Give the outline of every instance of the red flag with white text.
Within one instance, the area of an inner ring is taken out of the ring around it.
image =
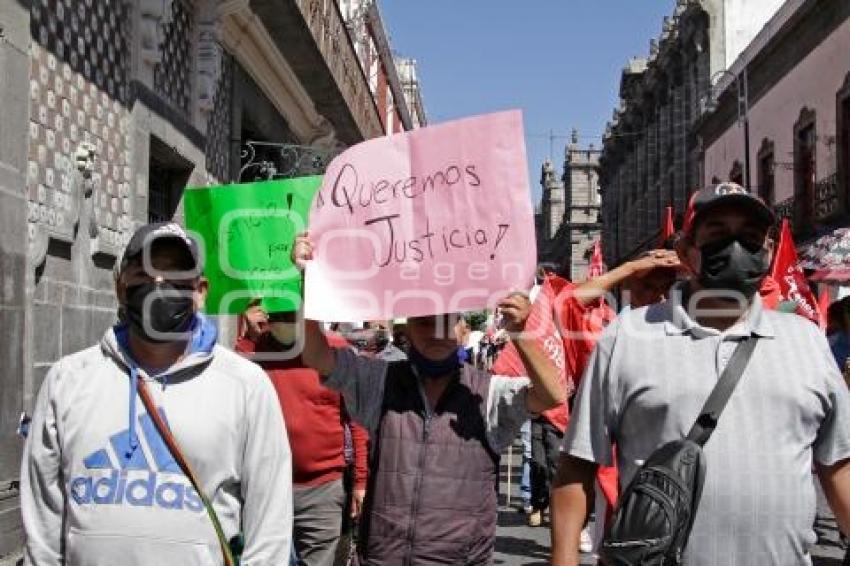
[[[555,298],[559,291],[568,284],[566,280],[554,275],[546,275],[541,288],[534,302],[526,324],[526,332],[532,333],[537,344],[558,369],[558,378],[568,397],[573,393],[568,387],[566,365],[563,341],[555,323],[554,312]],[[529,375],[513,342],[508,342],[497,358],[490,371],[495,375],[519,377]],[[566,401],[560,405],[541,413],[547,420],[561,431],[565,431],[568,420],[568,411]]]
[[[783,218],[779,240],[770,274],[779,287],[783,300],[797,303],[796,313],[807,318],[816,324],[821,324],[821,320],[818,303],[800,266],[796,249],[788,220]]]
[[[592,279],[605,273],[606,269],[604,264],[601,246],[601,241],[597,240],[594,245],[591,259],[588,270],[588,279]]]

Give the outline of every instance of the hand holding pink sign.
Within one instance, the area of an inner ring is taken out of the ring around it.
[[[310,230],[315,249],[315,259],[307,266],[305,315],[310,319],[342,321],[380,320],[401,316],[418,316],[491,307],[511,289],[529,289],[537,260],[533,216],[528,184],[521,112],[510,111],[456,121],[407,133],[371,140],[354,146],[335,159],[328,168],[310,214]]]

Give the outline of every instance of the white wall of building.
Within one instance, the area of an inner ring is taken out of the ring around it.
[[[725,41],[725,60],[727,69],[735,61],[759,33],[765,25],[787,0],[725,0],[724,15]]]
[[[757,155],[763,139],[773,140],[776,160],[780,165],[775,170],[775,197],[778,202],[793,196],[794,172],[791,167],[781,165],[794,163],[794,126],[803,108],[807,107],[816,111],[817,144],[816,149],[816,175],[819,180],[835,172],[837,167],[836,124],[836,97],[850,68],[850,21],[845,21],[842,25],[778,82],[766,95],[750,107],[750,156],[752,185],[757,183]],[[744,164],[744,136],[741,126],[734,125],[705,150],[705,183],[715,176],[722,180],[727,179],[735,159]]]

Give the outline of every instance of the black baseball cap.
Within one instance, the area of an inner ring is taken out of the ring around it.
[[[776,223],[776,217],[773,211],[763,200],[740,185],[730,182],[725,182],[703,188],[692,195],[685,218],[684,233],[691,235],[699,221],[708,213],[720,206],[729,205],[735,205],[745,209],[756,219],[770,226]]]
[[[199,272],[200,255],[197,243],[180,225],[174,222],[158,222],[144,225],[137,229],[128,243],[121,260],[119,273],[123,271],[130,262],[136,259],[144,258],[145,254],[149,254],[155,242],[170,240],[183,246],[191,261],[191,265],[186,265],[186,271]]]

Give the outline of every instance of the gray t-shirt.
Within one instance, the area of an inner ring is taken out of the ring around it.
[[[324,380],[324,386],[338,391],[343,395],[349,415],[373,435],[379,426],[388,364],[387,361],[358,355],[350,349],[335,349],[336,367],[334,372]],[[498,454],[514,439],[523,423],[529,416],[526,406],[526,396],[529,385],[529,378],[523,377],[491,376],[485,419],[488,441],[492,450]]]
[[[758,345],[714,432],[705,447],[708,465],[705,487],[685,557],[686,565],[810,565],[809,549],[817,541],[813,529],[816,503],[812,472],[813,458],[826,466],[850,457],[850,398],[822,333],[812,323],[796,315],[764,311],[757,296],[745,320],[723,333],[697,325],[684,311],[675,293],[669,302],[624,313],[606,329],[598,343],[581,384],[562,450],[573,456],[605,465],[612,464],[612,444],[616,443],[621,488],[628,484],[641,464],[657,447],[686,435],[742,336],[758,335]]]

